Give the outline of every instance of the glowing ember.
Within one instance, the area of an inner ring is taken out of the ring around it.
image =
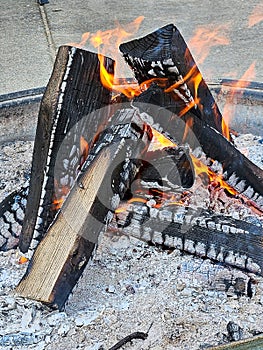
[[[256,6],[255,7],[249,17],[248,22],[248,27],[251,27],[263,21],[263,1]]]
[[[19,259],[18,264],[19,264],[21,265],[26,263],[30,260],[24,256],[21,256]]]
[[[85,161],[88,155],[89,149],[89,145],[88,143],[82,135],[80,138],[80,167],[81,169],[81,167]]]
[[[56,196],[53,200],[52,205],[52,209],[55,210],[59,210],[61,208],[67,194],[69,193],[70,189],[68,186],[61,186],[63,187],[58,189],[58,187],[56,186],[54,187],[58,190],[56,190]],[[55,182],[56,184],[56,181]]]

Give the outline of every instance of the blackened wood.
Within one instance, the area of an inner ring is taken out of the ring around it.
[[[171,189],[178,188],[179,186],[185,188],[189,188],[193,185],[195,176],[194,169],[191,158],[189,154],[189,150],[185,147],[178,147],[168,147],[150,152],[147,152],[143,161],[143,164],[138,174],[137,178],[146,182],[154,184],[155,183],[160,187],[164,186]]]
[[[172,98],[167,94],[156,84],[155,83],[139,96],[135,98],[133,104],[142,112],[144,112],[145,121],[158,130],[162,130],[170,135],[177,144],[188,143],[193,150],[200,146],[207,157],[222,163],[225,180],[241,194],[254,201],[259,208],[263,209],[263,171],[248,159],[229,141],[213,128],[203,121],[198,118],[190,111],[186,113],[183,117],[178,117],[178,106],[174,103]]]
[[[198,96],[198,102],[195,109],[199,118],[200,118],[220,132],[222,132],[222,117],[217,105],[195,62],[191,53],[178,29],[173,24],[169,24],[142,38],[131,41],[120,45],[120,49],[125,59],[134,71],[135,76],[140,84],[152,78],[168,78],[168,87],[172,85],[176,82],[179,82],[176,87],[177,93],[172,95],[181,97],[181,101],[178,105],[181,112],[187,104],[192,103],[194,99]],[[193,78],[198,76],[200,77],[198,89],[196,91],[196,84]]]
[[[175,205],[172,205],[158,209],[150,206],[150,204],[138,202],[134,201],[125,208],[116,212],[115,222],[121,233],[139,238],[145,241],[171,248],[177,248],[181,250],[204,258],[208,258],[234,266],[244,270],[263,275],[263,248],[262,244],[263,232],[263,228],[244,221],[234,219],[230,217],[215,214],[201,208],[193,208]]]
[[[34,232],[40,239],[53,219],[57,211],[52,205],[60,186],[61,178],[56,178],[55,167],[58,152],[65,137],[75,125],[76,142],[63,151],[65,159],[69,160],[72,150],[75,157],[80,157],[80,140],[81,133],[85,134],[85,139],[89,143],[100,129],[104,127],[109,116],[107,112],[93,114],[93,118],[86,117],[92,112],[108,105],[112,94],[100,83],[100,64],[96,54],[70,46],[61,46],[58,52],[52,75],[50,79],[42,100],[39,114],[33,156],[28,202],[19,245],[22,252],[27,252]],[[77,158],[76,162],[72,161],[67,171],[71,179],[76,177],[76,173],[79,163]],[[108,71],[113,73],[114,62],[110,58],[105,58],[105,66]],[[79,123],[86,116],[83,130],[78,130],[84,125]],[[69,181],[65,187],[73,183]],[[57,184],[58,188],[53,184]]]
[[[141,162],[129,160],[140,158],[142,153],[147,149],[151,134],[141,121],[136,110],[131,109],[123,111],[125,118],[130,117],[130,121],[124,124],[114,125],[103,132],[88,157],[74,185],[57,216],[48,230],[47,234],[39,244],[30,262],[28,270],[16,289],[20,295],[42,301],[54,307],[62,309],[69,295],[90,259],[97,243],[99,235],[105,226],[113,218],[113,213],[137,172]]]
[[[117,350],[121,348],[123,346],[129,342],[130,342],[134,339],[140,339],[144,340],[147,339],[148,335],[147,333],[141,332],[134,332],[122,339],[108,350]]]
[[[22,188],[13,192],[4,199],[0,204],[0,251],[5,251],[11,249],[17,248],[19,241],[19,237],[24,216],[25,209],[28,192],[28,182],[26,182]]]

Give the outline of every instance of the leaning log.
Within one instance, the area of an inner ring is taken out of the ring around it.
[[[134,72],[136,78],[140,84],[150,80],[159,80],[163,83],[166,78],[165,88],[173,95],[179,110],[179,114],[188,107],[194,109],[197,116],[199,118],[222,133],[222,116],[216,103],[195,62],[191,53],[178,29],[173,24],[169,24],[144,37],[120,45],[120,49],[126,61],[130,66]]]
[[[99,138],[84,164],[81,172],[58,214],[49,229],[47,233],[38,246],[30,262],[27,272],[16,289],[19,295],[41,301],[57,308],[62,309],[69,295],[90,259],[98,242],[99,235],[105,226],[111,219],[115,210],[137,172],[141,162],[137,160],[147,148],[151,135],[147,128],[141,122],[136,110],[131,109],[120,112],[131,120],[127,123],[114,125],[103,132]]]
[[[63,177],[63,188],[70,188],[74,181],[82,155],[80,148],[80,137],[84,136],[89,148],[94,137],[99,131],[104,129],[109,117],[109,113],[102,113],[98,112],[91,117],[91,113],[109,104],[112,95],[100,82],[100,65],[97,54],[73,47],[67,46],[61,46],[58,52],[52,75],[49,82],[41,103],[39,114],[34,148],[28,199],[19,247],[22,252],[27,252],[33,235],[40,240],[55,216],[57,211],[52,205],[62,187],[61,181]],[[57,162],[63,162],[63,159],[57,157],[61,144],[72,128],[74,128],[75,137],[74,142],[64,147],[64,159],[70,160],[65,170],[69,176],[65,182],[65,174],[61,173],[57,176],[54,169],[59,167]],[[105,68],[113,74],[114,61],[105,57]]]

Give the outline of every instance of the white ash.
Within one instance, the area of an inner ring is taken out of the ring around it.
[[[0,165],[1,163],[0,172],[0,202],[5,197],[12,192],[21,188],[25,181],[25,177],[28,177],[30,173],[31,164],[33,148],[33,141],[23,141],[19,140],[19,141],[0,144]]]
[[[0,349],[54,349],[59,350],[78,348],[88,350],[108,349],[125,336],[135,331],[146,332],[153,321],[147,340],[135,340],[122,349],[149,349],[153,350],[166,349],[181,349],[197,350],[226,341],[227,325],[231,320],[242,328],[244,338],[263,332],[263,278],[188,255],[183,255],[178,251],[163,251],[132,238],[121,236],[108,232],[104,236],[93,261],[86,270],[68,301],[64,312],[52,311],[39,303],[18,297],[13,290],[24,273],[27,264],[19,265],[18,261],[21,254],[16,250],[0,253]],[[1,183],[0,200],[13,191],[21,186],[24,181],[24,175],[30,171],[32,142],[25,143],[19,140],[17,143],[1,145],[0,149],[1,169]],[[241,135],[234,140],[241,149],[247,143],[248,155],[262,167],[262,143],[253,136]],[[206,190],[197,182],[196,187],[207,196]],[[252,299],[247,296],[248,284],[252,291]]]
[[[233,140],[235,145],[240,151],[242,153],[247,157],[255,164],[262,169],[263,169],[263,139],[262,137],[250,134],[242,134],[237,137],[233,136]]]

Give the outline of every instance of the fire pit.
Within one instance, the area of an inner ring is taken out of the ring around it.
[[[183,78],[173,60],[161,57],[161,61],[154,59],[149,63],[151,54],[137,58],[137,41],[120,46],[125,58],[133,66],[137,80],[147,88],[133,99],[132,108],[127,107],[129,102],[124,96],[118,97],[124,105],[120,109],[116,103],[112,103],[113,123],[103,132],[98,133],[98,126],[91,132],[96,135],[92,142],[90,134],[80,136],[79,161],[75,162],[71,149],[72,141],[71,137],[62,147],[62,170],[66,163],[74,161],[74,171],[81,168],[81,172],[71,190],[64,190],[70,184],[68,174],[59,173],[60,178],[54,173],[49,175],[57,166],[53,161],[53,147],[60,144],[59,136],[66,131],[72,120],[66,115],[62,119],[62,125],[56,122],[67,110],[67,105],[78,114],[82,107],[78,105],[75,111],[74,98],[83,92],[78,80],[68,95],[73,80],[81,76],[74,73],[86,61],[97,61],[93,55],[65,47],[61,49],[57,61],[57,67],[61,65],[64,70],[60,91],[53,90],[60,73],[56,68],[41,105],[27,207],[20,249],[25,252],[29,247],[33,232],[42,232],[46,236],[37,249],[32,259],[30,268],[17,288],[19,293],[48,303],[61,309],[89,259],[104,221],[112,218],[111,212],[115,210],[115,217],[111,229],[146,240],[170,249],[178,248],[184,251],[207,257],[257,273],[261,273],[262,265],[260,254],[261,245],[257,241],[262,235],[259,215],[262,209],[261,196],[261,171],[241,154],[231,143],[221,136],[221,132],[230,137],[214,101],[196,66],[191,63],[192,58],[180,36],[170,25],[162,29],[165,33],[176,33],[183,52],[179,60],[184,77],[189,73],[198,78],[200,84],[197,88],[190,78]],[[220,206],[212,213],[202,209],[192,211],[191,206],[196,206],[201,188],[196,181],[194,193],[198,195],[191,203],[189,211],[188,197],[195,198],[188,190],[194,183],[193,168],[200,174],[206,174],[207,180],[200,176],[202,184],[205,180],[209,186],[206,190],[221,203],[228,203],[232,194],[236,206],[244,204],[248,211],[245,216],[255,218],[246,221],[221,215]],[[261,108],[260,85],[253,85],[252,89],[239,88],[237,106],[251,102],[257,113]],[[98,97],[95,109],[104,107],[109,93],[98,84],[95,66],[87,73],[94,77],[90,84],[88,100],[93,102],[93,90]],[[227,290],[232,287],[241,295],[252,297],[255,280],[236,277],[234,282],[226,278]],[[38,272],[46,268],[42,257],[52,253],[46,262],[53,264],[51,275],[37,287],[41,277]],[[18,211],[8,198],[1,209],[10,208],[9,212],[15,216],[15,220],[19,222]],[[167,162],[174,163],[174,170],[166,172],[159,180],[158,173]],[[164,119],[155,120],[153,105],[160,104],[159,114],[166,108]],[[187,142],[192,150],[200,144],[205,152],[204,156],[198,151],[189,155],[189,150],[182,145]],[[104,64],[110,72],[112,65],[110,60],[99,55],[101,72]],[[109,183],[102,185],[108,171],[111,176],[113,195],[107,192]],[[94,240],[85,238],[83,227],[93,228]],[[163,189],[163,177],[170,187],[177,189],[172,196]],[[165,144],[153,151],[150,140],[162,143],[165,138]],[[99,127],[105,123],[105,109],[95,116],[101,119]],[[54,115],[54,92],[58,101],[54,124],[50,123]],[[134,178],[141,181],[141,186],[128,189]],[[86,203],[82,214],[73,210],[84,201]],[[218,161],[219,165],[212,160],[211,164],[201,161],[208,156]],[[118,206],[120,198],[128,200],[129,206]],[[18,202],[22,209],[24,194],[18,193]],[[222,165],[225,179],[216,174]],[[90,117],[93,122],[86,130],[94,125],[92,111],[84,109],[85,113],[91,113]],[[159,165],[155,168],[150,166],[153,159],[157,159]],[[51,180],[58,181],[58,189],[54,190]],[[107,206],[101,199],[102,193],[107,195]],[[230,96],[221,92],[218,96],[219,100]],[[9,225],[9,217],[4,214],[4,225]],[[126,95],[128,99],[137,95],[136,88],[132,94]],[[66,261],[58,268],[64,253]],[[86,215],[87,206],[91,205],[88,210],[93,216]],[[67,63],[62,62],[68,54],[69,59]],[[69,213],[72,219],[63,221]],[[51,252],[56,245],[56,256]],[[127,91],[127,84],[120,91]],[[46,180],[41,179],[44,170]],[[72,246],[65,242],[70,238]],[[38,181],[45,186],[40,189]],[[154,172],[159,167],[157,178]],[[128,159],[137,159],[141,160],[133,162]],[[185,190],[178,192],[178,186]],[[114,293],[114,287],[107,290]],[[184,120],[184,128],[179,124]],[[195,139],[190,136],[193,130]],[[46,143],[48,133],[50,142]],[[147,158],[143,155],[147,149]],[[64,237],[65,229],[69,233]],[[57,128],[62,130],[57,135]],[[137,198],[133,193],[140,193]],[[112,140],[114,147],[110,149]],[[117,156],[117,164],[113,161]]]

